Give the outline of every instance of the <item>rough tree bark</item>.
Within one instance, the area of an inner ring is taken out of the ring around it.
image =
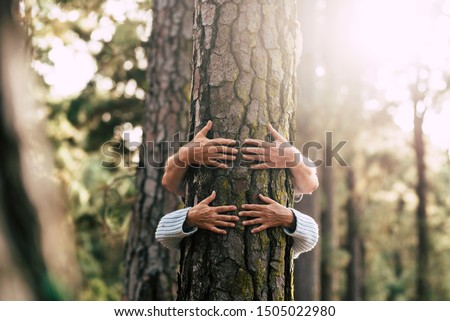
[[[125,270],[123,300],[174,300],[176,295],[176,268],[178,261],[178,254],[162,247],[155,239],[155,230],[160,219],[163,215],[176,209],[180,204],[178,198],[167,192],[161,184],[165,164],[172,147],[178,148],[180,136],[184,139],[187,131],[189,95],[191,71],[190,62],[192,55],[192,24],[194,5],[193,0],[155,0],[153,11],[153,27],[148,50],[149,62],[148,77],[150,87],[145,109],[144,126],[146,148],[141,149],[141,158],[137,176],[138,199],[133,209],[125,255]]]
[[[211,136],[235,139],[241,142],[246,138],[264,139],[269,121],[287,138],[293,138],[294,112],[296,96],[295,78],[296,0],[245,0],[197,0],[195,4],[193,78],[190,132],[191,136],[210,119],[214,122]],[[208,231],[199,231],[183,242],[181,252],[178,300],[293,300],[293,279],[292,240],[279,227],[254,235],[240,223],[225,236],[215,235]],[[239,159],[231,170],[200,168],[189,172],[186,205],[191,206],[208,195],[214,190],[218,191],[215,204],[234,204],[239,207],[244,203],[258,203],[258,193],[266,194],[286,206],[292,206],[292,184],[287,170],[253,171],[238,164]]]

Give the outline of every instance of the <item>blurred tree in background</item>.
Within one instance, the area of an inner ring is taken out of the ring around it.
[[[138,195],[131,217],[125,256],[124,299],[131,300],[175,300],[177,291],[176,270],[179,261],[179,253],[164,248],[155,238],[155,231],[162,216],[183,206],[179,197],[167,191],[161,183],[167,158],[187,139],[188,115],[190,95],[191,75],[193,12],[194,4],[193,0],[154,0],[153,9],[153,27],[148,46],[149,62],[148,75],[149,87],[144,116],[144,147],[141,151],[136,183]]]
[[[141,121],[147,83],[146,72],[148,64],[145,44],[150,33],[152,18],[149,1],[75,1],[31,0],[23,2],[31,21],[30,30],[33,48],[33,66],[47,90],[37,91],[40,100],[45,106],[41,111],[41,117],[47,118],[47,133],[53,143],[57,169],[55,174],[65,191],[67,213],[75,226],[78,257],[83,278],[83,289],[79,294],[78,299],[100,300],[119,299],[121,294],[122,257],[129,209],[135,200],[135,168],[139,159],[137,145],[142,139]]]
[[[450,134],[448,124],[450,120],[450,0],[312,0],[299,2],[299,19],[303,32],[303,55],[298,69],[301,91],[298,109],[298,146],[320,165],[321,188],[297,205],[321,224],[321,245],[311,253],[302,254],[297,262],[297,299],[323,299],[404,300],[415,299],[450,300],[450,151]],[[38,84],[34,90],[41,105],[36,117],[46,123],[46,132],[52,143],[56,165],[53,178],[62,186],[67,219],[74,226],[77,254],[83,285],[76,295],[77,299],[108,300],[121,298],[122,258],[131,206],[136,202],[135,170],[140,160],[137,145],[142,141],[144,101],[153,75],[146,75],[154,57],[147,56],[146,48],[152,25],[152,2],[145,0],[22,0],[20,6],[33,52],[32,66],[38,76]],[[342,140],[347,142],[338,152],[348,166],[329,155]],[[418,163],[426,172],[426,180],[419,180]]]

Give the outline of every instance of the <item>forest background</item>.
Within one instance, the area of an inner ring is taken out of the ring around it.
[[[322,240],[313,252],[301,255],[296,264],[298,299],[363,300],[450,300],[450,108],[450,0],[444,0],[328,0],[298,1],[298,18],[303,35],[296,41],[302,52],[297,72],[300,91],[297,118],[296,146],[319,164],[320,188],[311,195],[306,195],[298,206],[318,221]],[[135,180],[140,154],[136,146],[143,140],[143,119],[147,92],[153,76],[147,72],[153,57],[148,55],[148,40],[152,30],[152,2],[143,0],[25,0],[20,3],[22,22],[28,32],[28,42],[32,58],[31,65],[35,78],[32,90],[38,103],[35,115],[50,142],[49,153],[54,162],[52,181],[58,186],[55,196],[61,204],[62,217],[73,232],[54,248],[53,260],[66,250],[75,257],[74,261],[63,260],[53,280],[64,298],[80,300],[121,300],[124,269],[124,250],[130,222],[130,212],[138,193]],[[26,296],[3,265],[1,298],[21,298]],[[120,164],[101,166],[107,158],[104,150],[109,146],[123,147],[123,157]],[[337,145],[342,160],[329,156]]]

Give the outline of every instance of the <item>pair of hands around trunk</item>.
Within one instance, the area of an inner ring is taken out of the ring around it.
[[[259,225],[251,230],[252,233],[257,233],[272,227],[282,226],[291,229],[295,228],[295,216],[291,210],[271,199],[260,194],[259,197],[264,204],[243,204],[237,216],[223,214],[237,210],[237,206],[209,206],[215,198],[217,193],[213,192],[212,194],[189,210],[185,224],[189,228],[196,227],[208,230],[218,234],[227,234],[223,227],[235,228],[235,222],[239,221],[239,217],[249,218],[242,222],[244,226]],[[236,160],[237,151],[235,140],[220,138],[208,140],[207,135],[213,126],[212,122],[208,121],[207,125],[199,131],[192,141],[180,149],[179,158],[183,165],[210,166],[225,169],[229,168],[227,162]],[[255,169],[285,168],[292,167],[298,164],[300,154],[297,149],[293,146],[269,124],[268,129],[275,141],[269,142],[253,139],[246,139],[241,150],[243,159],[251,163],[250,168]]]
[[[225,169],[229,168],[228,162],[234,161],[239,150],[235,147],[237,143],[235,140],[222,138],[208,139],[207,136],[213,125],[211,121],[208,121],[207,125],[199,131],[192,141],[180,149],[179,158],[183,166],[189,165],[200,166],[200,165],[220,168]],[[270,142],[254,139],[245,139],[241,149],[243,161],[251,162],[250,168],[255,169],[286,168],[293,167],[299,163],[301,159],[301,153],[293,146],[269,124],[268,127],[269,132],[273,137],[274,141]]]
[[[275,227],[282,226],[291,230],[295,229],[295,217],[292,211],[284,206],[269,198],[259,194],[259,197],[265,204],[243,204],[238,216],[222,214],[228,212],[237,210],[237,207],[233,205],[225,206],[209,206],[216,196],[215,190],[212,194],[189,210],[185,223],[185,226],[189,228],[196,227],[203,229],[209,230],[215,233],[224,235],[228,233],[219,227],[226,227],[235,228],[235,222],[239,221],[239,217],[246,217],[250,219],[243,221],[243,226],[259,225],[251,230],[252,233],[257,233],[265,230],[271,227]]]

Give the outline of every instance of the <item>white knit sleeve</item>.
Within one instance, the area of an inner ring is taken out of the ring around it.
[[[294,214],[296,219],[296,227],[295,231],[290,231],[284,227],[283,229],[286,234],[292,236],[294,239],[293,249],[294,251],[294,259],[298,257],[301,253],[310,251],[314,248],[319,238],[319,232],[317,224],[313,218],[298,211],[292,208],[290,208]]]
[[[156,230],[155,237],[161,244],[170,249],[178,249],[180,243],[182,239],[196,232],[198,228],[193,228],[187,231],[183,229],[183,225],[186,219],[188,211],[192,208],[188,207],[170,213],[161,218],[161,219]]]

